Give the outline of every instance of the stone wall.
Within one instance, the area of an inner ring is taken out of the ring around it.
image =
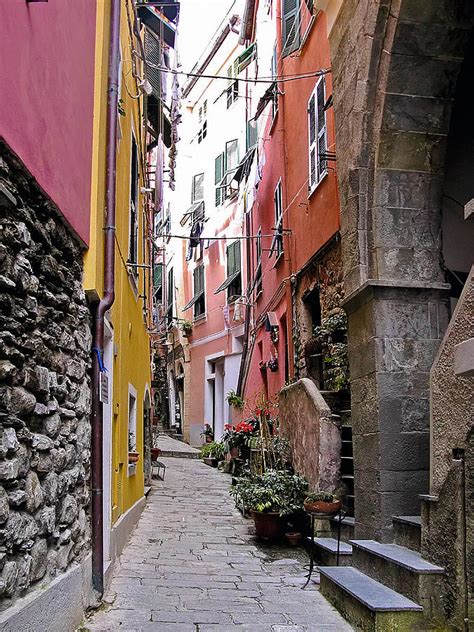
[[[340,485],[340,458],[341,444],[340,429],[335,421],[327,404],[313,382],[306,377],[282,389],[279,395],[279,418],[281,435],[289,441],[291,452],[291,461],[295,471],[307,478],[311,489],[319,488],[332,491]]]
[[[296,317],[293,327],[293,335],[295,350],[295,372],[298,377],[309,377],[308,362],[305,351],[305,345],[313,336],[313,323],[310,312],[305,304],[304,297],[314,289],[318,289],[321,309],[321,317],[325,318],[341,307],[344,296],[341,249],[340,240],[336,240],[325,253],[314,259],[298,278],[294,296]]]
[[[90,317],[82,287],[82,249],[62,222],[56,209],[4,144],[0,143],[0,601],[2,610],[11,605],[15,599],[41,583],[42,589],[51,578],[61,574],[76,561],[84,559],[89,550],[90,528],[88,515],[90,455],[90,382],[89,373],[91,338]]]
[[[455,351],[456,345],[474,336],[474,266],[457,305],[434,363],[430,376],[431,406],[431,445],[430,484],[431,500],[425,503],[423,512],[422,551],[425,557],[446,568],[446,578],[444,604],[446,619],[462,628],[467,603],[471,604],[471,621],[474,615],[473,597],[474,593],[474,433],[474,377],[455,374]]]

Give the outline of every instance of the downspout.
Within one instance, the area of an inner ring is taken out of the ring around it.
[[[104,314],[112,307],[115,297],[114,287],[115,277],[115,208],[116,186],[116,159],[120,44],[120,18],[121,0],[111,0],[109,56],[107,122],[105,227],[104,228],[104,294],[96,309],[94,322],[93,341],[94,352],[92,375],[92,426],[91,449],[92,519],[92,576],[93,588],[102,596],[104,589],[103,513],[103,411],[102,404],[99,400],[99,382],[104,346]]]

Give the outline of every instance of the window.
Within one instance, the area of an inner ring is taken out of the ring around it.
[[[136,413],[137,415],[136,404],[137,402],[135,389],[129,384],[129,391],[128,414],[128,451],[133,452],[137,450],[136,421]]]
[[[204,265],[197,266],[193,273],[193,287],[194,293],[193,298],[183,309],[184,312],[194,306],[194,318],[197,318],[205,314],[205,290],[204,285],[205,273],[205,269]]]
[[[282,0],[282,12],[283,16],[282,35],[282,55],[284,56],[288,55],[298,49],[300,44],[300,0]]]
[[[278,183],[274,193],[274,205],[275,221],[274,236],[269,255],[270,258],[275,252],[277,260],[283,251],[283,220],[282,197],[282,192],[281,179]]]
[[[167,324],[171,326],[174,314],[174,278],[173,267],[168,271],[168,275],[167,300],[167,307],[166,314]]]
[[[156,263],[156,261],[153,265],[153,296],[156,303],[162,303],[163,298],[162,293],[162,275],[163,267],[161,263]]]
[[[236,241],[229,245],[226,250],[227,260],[227,279],[215,290],[214,295],[224,290],[227,290],[227,299],[228,303],[232,302],[242,295],[241,259],[241,248],[240,241]]]
[[[253,119],[247,121],[246,143],[246,147],[247,151],[248,151],[256,146],[258,141],[258,132],[257,121]]]
[[[225,189],[220,186],[222,180],[224,176],[225,166],[224,164],[225,160],[225,154],[221,152],[215,159],[215,186],[216,184],[215,193],[215,203],[216,207],[221,205],[224,201],[225,197]]]
[[[259,296],[263,289],[262,282],[262,231],[260,227],[257,234],[256,245],[256,269],[254,285],[256,296]]]
[[[310,98],[308,104],[308,137],[309,153],[308,157],[309,167],[309,193],[313,192],[322,179],[327,173],[327,161],[326,157],[327,149],[327,127],[326,112],[324,108],[325,102],[325,82],[324,77],[320,77]]]
[[[200,201],[204,199],[204,173],[200,173],[193,177],[192,186],[192,203]]]
[[[133,264],[138,264],[138,199],[139,183],[138,154],[137,145],[135,139],[132,134],[131,155],[131,168],[130,201],[129,224],[129,242],[128,263]],[[130,270],[134,277],[138,277],[138,268],[134,265]]]
[[[227,141],[225,151],[225,167],[227,172],[228,172],[237,167],[239,163],[239,150],[238,139]]]
[[[254,42],[239,56],[238,60],[238,64],[237,73],[240,74],[243,70],[249,66],[252,61],[256,58],[257,48],[256,42]]]
[[[227,99],[227,110],[235,102],[238,97],[239,91],[237,75],[238,77],[239,59],[238,57],[231,66],[229,66],[227,73],[228,78]]]
[[[199,126],[198,135],[198,143],[200,143],[206,138],[207,134],[207,100],[206,99],[199,108],[198,113],[198,122]]]

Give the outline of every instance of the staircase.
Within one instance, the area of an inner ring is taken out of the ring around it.
[[[420,516],[399,516],[393,518],[394,544],[384,544],[371,540],[360,540],[352,539],[344,543],[345,554],[340,556],[340,566],[320,566],[321,592],[357,630],[383,632],[433,629],[428,622],[436,619],[441,611],[440,604],[443,597],[444,569],[426,561],[420,556],[421,522]],[[335,559],[326,554],[334,546],[335,538],[318,538],[316,544],[318,559]],[[347,524],[343,537],[350,531]]]

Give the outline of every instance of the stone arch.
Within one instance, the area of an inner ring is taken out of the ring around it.
[[[457,81],[472,32],[474,10],[469,0],[345,0],[330,35],[331,45],[338,167],[341,203],[341,229],[346,301],[348,315],[354,444],[357,536],[390,540],[392,515],[420,513],[418,494],[428,492],[429,446],[429,370],[449,317],[449,286],[446,282],[442,248],[441,214],[446,148]]]

